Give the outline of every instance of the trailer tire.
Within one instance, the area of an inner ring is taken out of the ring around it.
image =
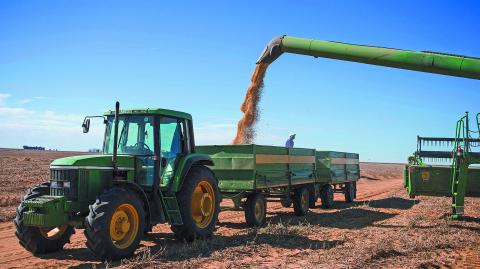
[[[309,193],[309,206],[310,208],[314,208],[316,205],[317,199],[318,201],[318,196],[315,190],[315,186],[313,185],[312,185],[308,187]]]
[[[326,209],[332,208],[334,204],[334,192],[332,187],[329,183],[322,188],[320,197],[321,199],[322,207]]]
[[[304,216],[308,213],[309,207],[309,192],[307,188],[306,187],[302,187],[300,188],[295,190],[294,198],[293,200],[294,214],[297,216]]]
[[[285,197],[280,199],[281,204],[284,208],[288,208],[292,206],[292,199],[289,197]]]
[[[71,235],[75,233],[74,228],[68,225],[63,225],[59,227],[49,228],[43,228],[31,226],[25,226],[23,222],[23,213],[27,211],[27,209],[21,202],[16,211],[16,216],[14,220],[16,231],[15,233],[21,245],[33,254],[43,254],[61,250],[65,244],[70,242]],[[43,183],[34,187],[22,198],[22,202],[28,200],[44,195],[48,195],[50,191],[50,183]],[[49,235],[53,230],[57,231]]]
[[[346,183],[345,184],[344,193],[345,197],[345,201],[348,203],[352,203],[355,199],[356,193],[355,186],[354,182],[348,182]]]
[[[357,199],[357,182],[355,181],[353,182],[354,190],[354,199]]]
[[[94,203],[89,206],[89,214],[85,219],[85,228],[84,233],[87,240],[86,244],[87,248],[91,250],[95,256],[103,260],[116,260],[131,256],[138,247],[141,240],[144,234],[145,226],[145,212],[141,198],[133,192],[121,187],[114,187],[106,190],[99,195]]]
[[[245,211],[245,216],[246,222],[249,227],[260,227],[265,225],[266,221],[266,217],[267,203],[266,199],[264,195],[260,193],[253,193],[247,197],[246,205],[244,209]]]
[[[196,239],[204,239],[212,236],[218,221],[218,216],[220,209],[220,195],[217,182],[212,171],[204,166],[193,166],[190,170],[185,178],[181,189],[176,196],[178,202],[183,225],[175,225],[171,227],[175,234],[176,238],[182,241],[192,242]]]

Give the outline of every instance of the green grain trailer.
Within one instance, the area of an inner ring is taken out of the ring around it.
[[[346,202],[352,202],[356,197],[356,181],[358,181],[360,177],[359,159],[359,155],[355,153],[350,153],[331,151],[316,151],[317,165],[316,172],[317,178],[318,194],[322,201],[322,205],[326,208],[331,208],[333,205],[333,193],[344,193]]]
[[[330,208],[333,204],[333,194],[335,190],[345,192],[347,201],[351,202],[355,197],[356,188],[354,182],[359,179],[358,154],[322,151],[318,153],[315,149],[295,148],[290,149],[283,147],[253,145],[227,145],[197,146],[197,151],[210,157],[215,165],[210,167],[219,181],[219,187],[223,197],[234,202],[233,210],[244,209],[246,221],[249,226],[262,226],[266,220],[266,209],[267,201],[281,202],[285,207],[289,207],[293,201],[294,213],[300,216],[305,215],[308,211],[309,207],[313,207],[318,197],[322,198],[322,206]]]

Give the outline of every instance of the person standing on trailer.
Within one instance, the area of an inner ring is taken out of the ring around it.
[[[293,148],[294,146],[294,140],[296,136],[296,134],[291,134],[289,138],[287,140],[285,144],[285,147],[288,148]]]

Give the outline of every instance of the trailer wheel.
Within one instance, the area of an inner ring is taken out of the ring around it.
[[[141,199],[135,194],[121,187],[114,187],[106,190],[98,196],[94,204],[90,206],[90,210],[89,214],[85,219],[85,229],[84,233],[87,240],[86,245],[96,256],[103,260],[116,260],[133,255],[134,251],[138,248],[140,241],[143,236],[145,228],[145,213]]]
[[[329,183],[322,188],[320,197],[321,199],[322,207],[328,209],[333,207],[334,201],[334,192],[332,187]]]
[[[306,187],[302,187],[294,191],[295,192],[293,202],[294,210],[294,214],[297,216],[302,216],[306,215],[309,209],[309,192],[307,188]]]
[[[314,208],[316,205],[317,199],[318,201],[318,196],[315,190],[315,186],[313,185],[312,185],[308,187],[309,193],[309,206],[310,208]]]
[[[248,196],[245,207],[245,216],[246,222],[249,227],[260,227],[266,224],[266,214],[267,202],[264,195],[260,193],[255,193]]]
[[[220,209],[220,195],[217,182],[211,170],[203,166],[194,166],[189,172],[186,177],[181,190],[177,194],[177,201],[178,201],[183,224],[170,227],[174,230],[176,238],[184,241],[191,242],[197,239],[204,239],[212,236],[216,226]]]
[[[23,222],[23,213],[27,211],[27,208],[21,203],[16,210],[16,216],[14,220],[16,231],[15,233],[21,245],[33,254],[43,254],[61,250],[65,244],[70,242],[71,235],[75,233],[74,228],[68,225],[64,225],[57,227],[49,227],[43,228],[31,226],[25,226]],[[29,200],[40,196],[49,194],[50,183],[43,183],[33,188],[23,197],[22,201]]]
[[[357,181],[353,182],[354,190],[354,199],[358,198],[357,197],[357,182],[355,182]]]
[[[354,182],[349,182],[345,183],[344,193],[345,197],[345,201],[348,203],[352,203],[355,199],[356,193]]]
[[[292,206],[292,199],[289,197],[285,197],[280,199],[281,204],[284,208],[288,208]]]

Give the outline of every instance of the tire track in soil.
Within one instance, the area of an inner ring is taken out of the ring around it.
[[[75,266],[101,264],[101,262],[97,261],[85,246],[85,239],[83,235],[83,230],[77,229],[75,234],[71,237],[71,243],[67,244],[64,251],[50,254],[40,257],[36,257],[27,251],[19,244],[15,234],[15,229],[13,223],[0,223],[0,239],[2,243],[0,247],[0,268],[22,268],[51,267],[61,268]],[[397,180],[386,180],[385,184],[381,184],[381,188],[374,187],[364,191],[359,187],[358,202],[366,202],[373,198],[380,198],[396,192],[402,189]],[[243,230],[247,227],[231,228],[225,227],[221,222],[235,222],[244,223],[244,217],[243,211],[225,211],[220,217],[220,224],[216,233],[223,235],[231,235],[239,232],[239,230]],[[292,208],[284,208],[278,203],[269,203],[268,212],[274,213],[280,210],[285,210],[292,211]],[[155,232],[168,230],[167,225],[160,225],[155,228]],[[336,198],[344,195],[336,194]],[[343,198],[335,200],[343,202]]]
[[[480,247],[476,247],[478,248],[470,248],[463,251],[455,261],[452,266],[452,268],[465,269],[471,269],[480,268]]]

